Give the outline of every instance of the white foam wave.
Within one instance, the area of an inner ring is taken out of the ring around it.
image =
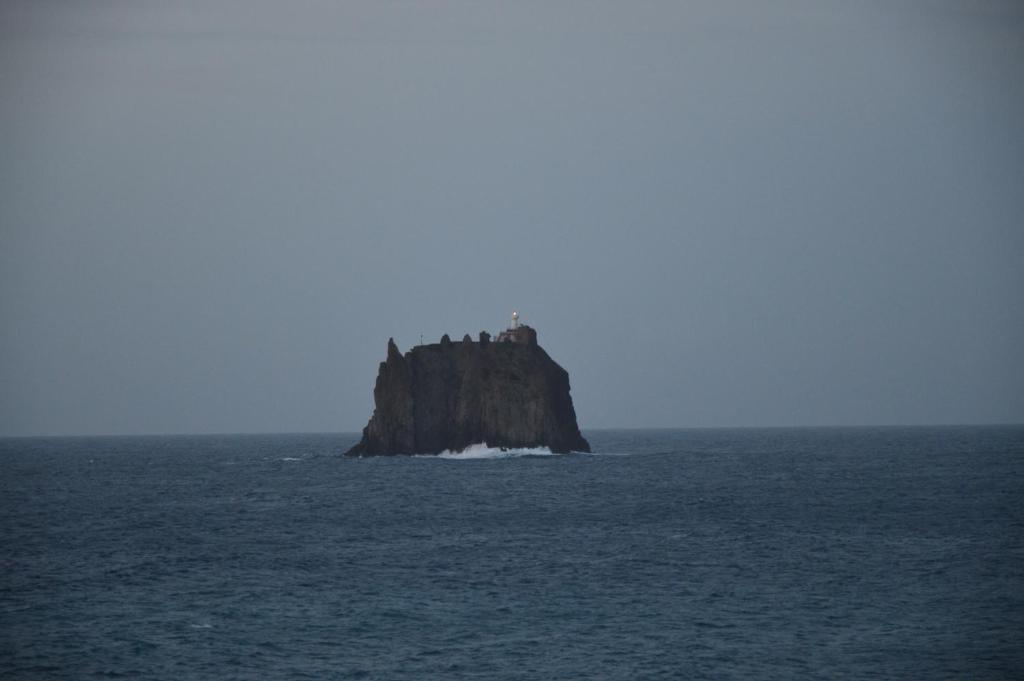
[[[447,450],[440,453],[436,458],[459,460],[470,459],[488,459],[511,458],[527,456],[550,456],[554,455],[548,447],[527,448],[507,448],[489,447],[483,443],[471,445],[458,452]]]

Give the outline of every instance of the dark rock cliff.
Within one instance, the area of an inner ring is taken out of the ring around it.
[[[386,362],[381,363],[374,391],[375,409],[359,443],[346,453],[352,455],[436,454],[446,450],[459,451],[472,444],[484,443],[492,447],[522,448],[547,446],[552,452],[591,451],[579,430],[570,393],[568,374],[536,342],[536,332],[523,325],[510,336],[503,334],[493,342],[485,331],[475,343],[467,336],[460,342],[452,342],[446,334],[438,344],[420,345],[403,355],[389,339]]]

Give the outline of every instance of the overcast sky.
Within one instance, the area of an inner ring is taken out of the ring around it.
[[[1007,0],[805,1],[270,2],[248,0],[33,2],[5,1],[0,14],[0,435],[359,430],[371,414],[374,377],[391,335],[403,350],[420,341],[504,328],[513,307],[538,331],[541,344],[569,371],[581,428],[1024,422],[1024,5]]]

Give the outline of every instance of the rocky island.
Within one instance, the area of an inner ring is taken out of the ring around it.
[[[468,334],[459,342],[452,342],[446,333],[439,343],[416,346],[403,355],[389,338],[386,361],[381,362],[374,390],[375,410],[359,441],[346,455],[438,454],[445,451],[457,452],[478,443],[497,448],[523,448],[546,447],[555,453],[591,450],[578,428],[567,373],[538,344],[535,330],[518,322],[518,313],[513,313],[512,326],[493,339],[484,331],[475,342]]]

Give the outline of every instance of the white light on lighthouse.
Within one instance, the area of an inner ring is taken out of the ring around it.
[[[511,329],[517,329],[518,327],[519,314],[518,311],[512,311],[512,318]]]

